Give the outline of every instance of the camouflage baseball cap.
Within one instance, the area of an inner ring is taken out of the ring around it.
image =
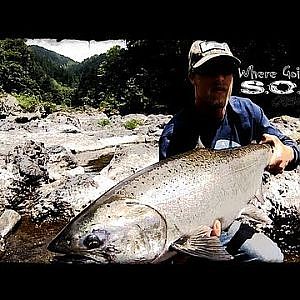
[[[237,68],[241,62],[238,58],[233,55],[227,43],[221,43],[214,41],[208,41],[196,40],[191,46],[188,57],[189,61],[189,72],[199,67],[209,60],[214,58],[223,56],[230,59]]]

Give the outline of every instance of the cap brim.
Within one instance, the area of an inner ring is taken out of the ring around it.
[[[193,67],[193,69],[198,68],[208,61],[215,58],[222,57],[231,60],[238,68],[241,63],[241,62],[237,57],[226,54],[213,54],[205,57],[204,57],[197,62]]]

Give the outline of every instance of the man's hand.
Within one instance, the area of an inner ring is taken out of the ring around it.
[[[211,227],[209,226],[204,225],[202,229],[204,230],[205,236],[209,237],[211,236],[215,236],[220,237],[221,233],[221,224],[220,220],[216,219]]]
[[[218,219],[216,220],[215,220],[213,225],[212,230],[210,234],[210,236],[216,236],[220,237],[221,233],[221,223]]]
[[[294,153],[292,148],[283,144],[276,135],[264,134],[263,135],[262,139],[260,143],[266,143],[270,144],[273,148],[273,154],[270,160],[270,162],[266,169],[268,171],[272,174],[275,175],[283,172],[283,171],[290,161],[292,161],[294,157]]]

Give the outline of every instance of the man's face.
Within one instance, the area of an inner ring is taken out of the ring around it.
[[[227,104],[232,91],[233,77],[233,66],[227,62],[210,62],[205,64],[197,71],[194,74],[190,75],[190,79],[195,88],[195,99],[197,107],[204,107],[217,110],[225,108]]]

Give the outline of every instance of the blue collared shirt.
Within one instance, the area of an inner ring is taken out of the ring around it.
[[[221,149],[247,145],[251,143],[260,141],[264,133],[275,135],[281,140],[283,144],[290,146],[294,152],[294,158],[285,169],[291,170],[297,167],[300,162],[300,149],[296,142],[282,133],[279,129],[272,125],[260,107],[247,98],[232,96],[229,101],[225,115],[222,121],[217,124],[209,124],[209,121],[199,118],[192,107],[186,108],[182,110],[173,117],[165,127],[161,135],[159,142],[159,159],[161,160],[171,156],[177,154],[193,149],[200,143],[206,148],[215,149]]]

